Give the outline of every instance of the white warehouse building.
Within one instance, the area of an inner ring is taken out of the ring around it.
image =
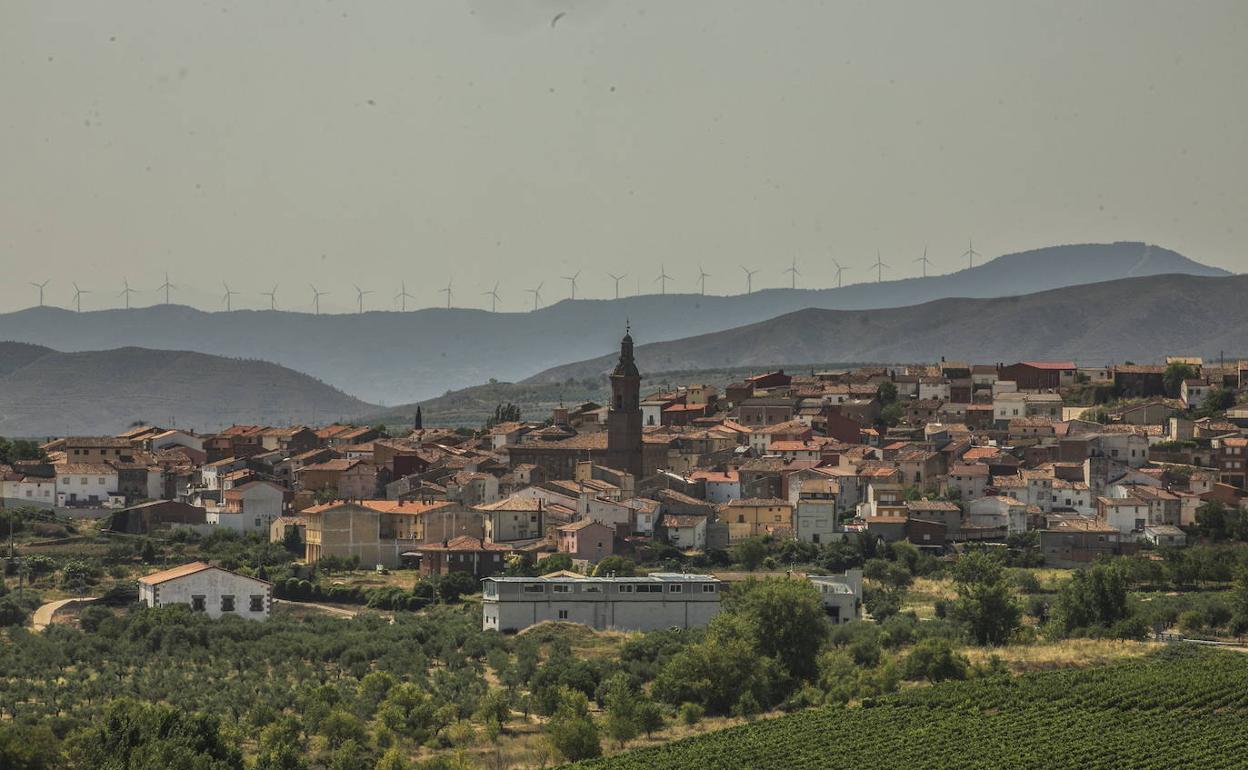
[[[721,581],[710,575],[659,573],[635,577],[586,577],[565,572],[543,577],[490,577],[483,580],[483,630],[518,631],[546,620],[579,623],[598,630],[612,629],[646,631],[669,628],[689,628],[707,624],[720,611]]]
[[[180,604],[189,605],[193,611],[202,612],[215,620],[228,614],[251,620],[268,620],[272,597],[272,586],[269,582],[237,573],[202,562],[195,562],[144,576],[138,579],[140,602],[149,607],[162,607]]]

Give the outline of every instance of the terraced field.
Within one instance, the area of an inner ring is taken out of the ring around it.
[[[796,770],[800,768],[1032,768],[1042,770],[1057,768],[1236,768],[1248,765],[1248,655],[1231,652],[1170,648],[1141,660],[1094,669],[1038,673],[1016,677],[941,684],[913,690],[858,707],[823,708],[737,727],[655,747],[569,766],[615,770],[659,770],[695,768],[750,768],[756,770]]]

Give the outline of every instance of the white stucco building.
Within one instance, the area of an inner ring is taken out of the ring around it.
[[[1019,534],[1027,531],[1027,506],[1020,500],[1007,496],[991,496],[972,501],[966,505],[966,517],[968,528],[1003,529],[1009,534]]]
[[[268,533],[272,522],[285,514],[285,492],[280,486],[268,481],[252,481],[222,492],[222,504],[209,509],[207,518],[210,524],[243,533]]]
[[[824,609],[833,623],[846,623],[859,618],[863,595],[863,574],[861,569],[852,569],[838,575],[811,575],[807,577],[819,592]]]
[[[118,472],[113,466],[103,463],[65,463],[56,466],[56,505],[63,507],[88,506],[109,506],[114,498],[120,498],[120,504],[124,506],[124,497],[118,495]]]
[[[56,504],[56,482],[54,478],[30,476],[14,472],[5,473],[0,470],[0,505],[5,507],[28,506],[50,508]]]
[[[647,576],[610,578],[563,574],[544,577],[492,577],[483,579],[483,626],[485,630],[518,631],[543,621],[558,621],[578,623],[600,630],[609,629],[646,631],[676,627],[685,628],[706,625],[719,611],[722,582],[710,575],[654,573]]]
[[[139,601],[149,607],[163,607],[178,604],[189,605],[195,612],[203,612],[215,620],[228,614],[251,620],[266,620],[269,616],[273,589],[269,582],[229,571],[203,562],[195,562],[141,577],[139,581]]]

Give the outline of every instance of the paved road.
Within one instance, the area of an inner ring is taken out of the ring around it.
[[[51,623],[56,612],[68,605],[78,603],[86,603],[96,601],[92,596],[83,598],[71,598],[53,601],[42,605],[35,610],[32,620],[32,627],[35,632],[41,632]]]

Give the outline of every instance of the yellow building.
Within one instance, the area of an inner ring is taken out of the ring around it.
[[[789,501],[778,498],[747,498],[726,502],[717,509],[720,521],[728,525],[730,543],[734,543],[744,539],[768,534],[781,538],[791,537],[793,533],[793,506]]]
[[[444,541],[463,535],[482,537],[482,516],[447,501],[430,502],[375,500],[330,502],[305,509],[299,514],[306,520],[305,539],[305,558],[310,565],[327,556],[346,558],[358,557],[360,564],[367,567],[379,564],[393,568],[402,562],[402,554],[423,543]]]

